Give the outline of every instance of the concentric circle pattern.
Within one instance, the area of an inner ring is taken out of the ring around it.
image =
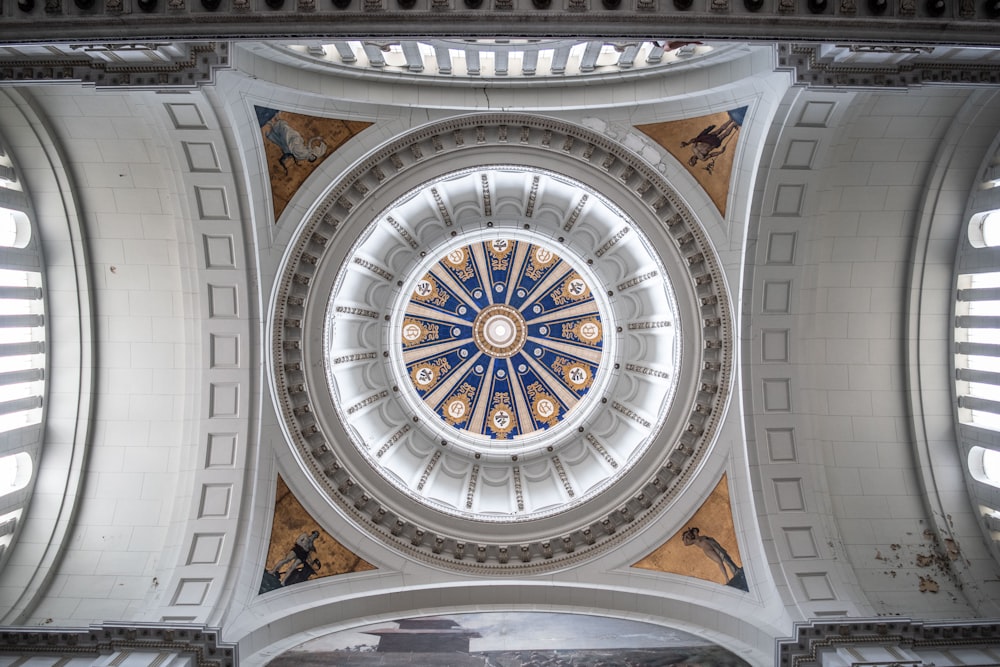
[[[587,281],[576,268],[544,243],[499,238],[456,247],[439,258],[411,289],[400,331],[402,355],[411,385],[423,403],[445,423],[465,433],[495,440],[515,440],[558,424],[587,393],[604,355],[601,312]]]
[[[289,247],[271,320],[274,390],[283,428],[304,471],[329,502],[377,538],[414,557],[462,572],[542,572],[574,563],[622,542],[684,489],[714,440],[729,394],[732,367],[731,318],[721,270],[710,243],[690,212],[654,168],[608,138],[575,125],[523,114],[497,113],[451,119],[424,127],[379,149],[336,179]]]
[[[622,210],[580,180],[514,164],[449,172],[406,191],[371,221],[355,242],[332,287],[326,322],[328,382],[352,442],[371,467],[414,501],[447,513],[486,522],[526,521],[563,512],[592,498],[630,470],[647,450],[669,412],[678,375],[680,340],[676,302],[669,276],[646,237]],[[626,296],[614,299],[612,285],[622,285]],[[625,348],[632,349],[622,374]]]

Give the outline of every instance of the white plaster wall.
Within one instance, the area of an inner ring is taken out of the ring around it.
[[[752,316],[743,334],[747,342],[751,391],[746,398],[752,417],[758,495],[790,597],[802,616],[872,614],[946,618],[976,615],[943,547],[936,520],[927,511],[906,396],[905,321],[913,237],[932,184],[931,174],[968,97],[969,91],[922,89],[888,93],[830,93],[805,91],[791,97],[787,121],[777,128],[772,161],[758,204],[760,226],[747,255],[753,266]],[[933,195],[936,214],[961,216],[967,193],[944,188]],[[944,494],[961,488],[961,478],[940,477]],[[955,164],[982,159],[965,156]]]
[[[96,403],[80,506],[63,556],[43,600],[23,622],[32,625],[80,625],[107,619],[140,619],[160,592],[156,583],[175,502],[188,500],[177,492],[192,416],[187,398],[191,375],[198,372],[196,348],[190,339],[190,293],[183,274],[189,268],[190,242],[178,213],[171,165],[165,161],[147,104],[137,95],[100,92],[72,84],[31,89],[38,111],[58,144],[75,183],[92,266],[97,346]],[[36,193],[50,198],[58,193]]]

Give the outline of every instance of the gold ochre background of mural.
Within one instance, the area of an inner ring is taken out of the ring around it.
[[[312,173],[331,155],[347,141],[371,125],[371,122],[355,121],[311,116],[284,111],[277,111],[261,127],[261,138],[265,150],[275,223],[277,221],[295,193]],[[318,136],[327,146],[326,153],[313,162],[302,160],[297,161],[290,159],[286,160],[287,174],[279,161],[282,156],[282,150],[266,137],[271,123],[279,119],[285,121],[307,141]],[[270,112],[275,111],[258,107],[258,118],[261,119],[261,111]]]
[[[713,537],[724,548],[739,567],[743,566],[737,542],[731,508],[727,477],[723,475],[716,487],[695,514],[667,541],[636,563],[632,567],[688,576],[723,584],[727,583],[717,564],[705,556],[697,546],[687,546],[683,543],[682,534],[688,527],[698,527],[701,535]]]
[[[314,545],[316,549],[314,556],[320,560],[322,566],[313,579],[346,573],[373,570],[377,568],[354,553],[327,533],[312,517],[299,502],[289,489],[280,475],[277,480],[277,487],[271,533],[271,537],[266,564],[267,571],[284,558],[300,534],[318,530],[320,534]]]
[[[722,128],[731,118],[730,112],[725,111],[688,119],[634,126],[655,141],[672,155],[695,179],[708,195],[719,211],[725,217],[732,169],[742,123],[736,125],[731,134],[722,140],[725,151],[709,160],[697,160],[694,165],[689,164],[694,154],[690,146],[682,146],[681,142],[688,142],[699,135],[711,125],[716,129]]]

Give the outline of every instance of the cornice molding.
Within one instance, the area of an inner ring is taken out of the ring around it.
[[[777,640],[775,647],[775,665],[779,667],[819,667],[824,664],[822,653],[844,647],[858,649],[867,646],[897,648],[915,652],[919,656],[921,650],[947,650],[977,648],[996,648],[1000,642],[1000,625],[996,621],[968,622],[927,622],[915,620],[875,618],[834,621],[814,621],[796,624],[793,637]],[[896,665],[928,664],[903,658]],[[885,662],[866,662],[857,664],[890,664]]]
[[[778,67],[791,70],[795,84],[815,88],[848,88],[855,89],[878,88],[900,89],[928,84],[989,85],[1000,85],[1000,63],[993,59],[961,60],[935,55],[933,47],[924,46],[880,45],[854,43],[830,45],[795,43],[778,45]]]
[[[221,641],[219,629],[196,625],[138,624],[105,623],[92,625],[87,628],[60,628],[12,627],[0,629],[0,655],[14,655],[23,657],[56,655],[68,658],[92,655],[96,656],[116,653],[153,652],[189,656],[197,667],[234,667],[238,664],[236,643]]]
[[[855,0],[743,0],[560,0],[399,0],[44,0],[22,0],[4,5],[0,41],[8,44],[96,39],[113,41],[301,37],[449,36],[474,34],[483,37],[535,36],[580,38],[589,36],[664,39],[785,40],[820,42],[834,35],[860,42],[910,44],[993,45],[1000,8],[995,1],[959,0],[943,4],[905,0],[859,3]]]
[[[77,82],[103,88],[127,87],[132,88],[176,89],[193,88],[207,84],[214,84],[216,71],[229,67],[229,42],[140,42],[135,40],[126,43],[108,42],[47,45],[45,55],[25,53],[25,49],[11,46],[0,46],[0,83],[28,83]]]

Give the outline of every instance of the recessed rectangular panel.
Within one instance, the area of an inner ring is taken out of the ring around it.
[[[787,527],[783,529],[790,555],[794,558],[816,558],[819,556],[815,541],[811,527]]]
[[[766,263],[773,265],[789,265],[793,263],[796,234],[793,232],[772,232],[769,236],[767,250]]]
[[[200,218],[207,220],[226,220],[230,219],[227,193],[224,187],[201,187],[195,186],[195,196]]]
[[[209,316],[212,318],[235,318],[239,317],[237,290],[236,285],[214,285],[208,284],[208,298]]]
[[[230,467],[235,464],[237,441],[237,435],[234,433],[210,433],[208,436],[206,459],[206,468]]]
[[[214,418],[235,418],[239,417],[239,385],[235,383],[211,383],[209,393],[209,417]]]
[[[232,235],[203,235],[203,236],[203,244],[206,263],[206,267],[214,269],[219,268],[235,268],[235,251]]]
[[[797,457],[794,440],[794,432],[792,428],[775,428],[766,430],[765,434],[768,450],[768,454],[771,462],[793,462],[797,461]]]
[[[554,476],[545,476],[539,479],[531,479],[525,478],[523,482],[526,496],[534,510],[555,506],[563,502],[563,492],[562,487]]]
[[[776,479],[772,480],[774,488],[777,505],[780,511],[804,511],[805,507],[800,478],[791,478],[789,479]]]
[[[232,484],[204,484],[202,491],[199,512],[199,518],[223,518],[228,517],[230,508],[232,489]]]
[[[789,330],[781,329],[783,330],[762,330],[761,337],[762,361],[767,362],[788,362],[788,352]]]
[[[172,605],[183,606],[194,606],[201,605],[204,601],[210,588],[212,579],[181,579],[178,586],[172,601]]]
[[[185,103],[169,103],[165,105],[169,115],[176,129],[206,129],[207,127],[199,109],[195,104]]]
[[[210,368],[238,368],[240,361],[240,338],[238,334],[210,334]]]
[[[809,127],[825,127],[828,122],[836,103],[825,101],[809,101],[804,106],[797,125]]]
[[[789,412],[791,408],[790,403],[790,392],[789,379],[785,378],[771,378],[762,380],[763,388],[763,394],[764,410],[768,412]]]
[[[224,541],[224,534],[220,533],[204,534],[199,533],[194,535],[191,547],[187,561],[187,565],[200,564],[214,564],[218,563]]]
[[[814,140],[791,140],[789,144],[782,167],[788,169],[810,169],[817,142]]]
[[[435,472],[433,483],[428,486],[432,490],[427,496],[433,499],[452,506],[458,506],[460,501],[464,504],[464,497],[468,487],[465,474],[458,475],[452,474],[443,468],[438,468]]]
[[[805,186],[801,184],[782,184],[777,187],[775,195],[773,214],[777,216],[800,216],[804,195]]]
[[[207,142],[182,142],[183,147],[190,171],[195,172],[220,172],[221,169],[214,144]]]
[[[605,479],[603,472],[606,464],[603,460],[598,458],[598,453],[594,451],[590,451],[583,458],[573,461],[564,461],[567,471],[572,477],[578,487],[580,493],[585,493],[591,488]]]
[[[811,601],[817,601],[834,600],[836,597],[833,591],[828,577],[826,573],[800,573],[798,576],[800,583],[807,598]]]
[[[790,301],[791,285],[790,281],[765,281],[763,287],[762,308],[764,313],[788,313],[790,308]]]
[[[507,514],[516,510],[511,500],[513,493],[510,482],[506,480],[494,483],[481,478],[478,497],[479,506],[477,510],[481,513],[487,513]]]

